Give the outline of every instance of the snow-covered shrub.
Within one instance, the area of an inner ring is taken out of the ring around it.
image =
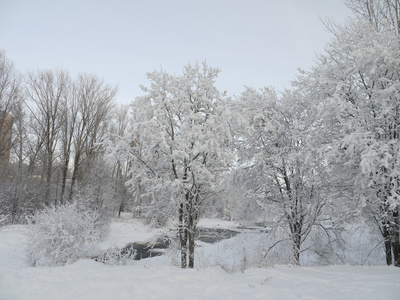
[[[92,256],[96,250],[96,245],[105,235],[109,229],[109,225],[101,216],[97,211],[80,210],[75,204],[67,204],[56,207],[49,207],[37,212],[32,216],[27,219],[29,226],[27,248],[27,261],[30,266],[58,266],[72,263],[80,258]]]
[[[349,224],[337,228],[329,227],[322,228],[318,227],[313,228],[304,244],[304,251],[301,256],[301,265],[313,266],[316,265],[339,265],[343,264],[358,265],[379,265],[385,263],[384,251],[383,249],[384,245],[380,234],[375,227],[370,224],[359,222],[361,223]]]
[[[325,264],[339,264],[362,265],[379,265],[385,263],[384,246],[381,234],[370,224],[361,223],[357,224],[349,224],[345,225],[340,233],[341,243],[340,245],[336,240],[331,247],[324,247],[328,249],[332,247],[330,258],[328,261],[327,258],[320,255],[319,260],[316,261],[318,265]]]
[[[95,259],[98,262],[100,262],[107,265],[128,265],[134,261],[137,253],[137,251],[128,245],[127,246],[123,248],[113,247],[108,249]]]
[[[246,232],[214,244],[205,248],[198,247],[198,249],[195,257],[197,266],[204,267],[219,266],[229,273],[242,272],[249,268],[256,267],[272,267],[276,265],[293,264],[293,255],[289,241],[284,240],[280,241],[273,236],[267,233],[257,232]]]

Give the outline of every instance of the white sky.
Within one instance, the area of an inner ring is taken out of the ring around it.
[[[319,19],[329,17],[341,23],[351,13],[341,0],[141,0],[0,0],[0,49],[4,49],[8,58],[14,61],[17,68],[24,72],[40,69],[66,69],[73,75],[84,72],[97,75],[108,83],[119,85],[118,102],[126,103],[143,94],[138,84],[148,85],[146,72],[162,68],[170,73],[181,74],[184,64],[206,61],[209,66],[217,67],[222,70],[216,85],[221,91],[227,90],[229,95],[240,95],[245,85],[257,88],[273,86],[280,91],[295,78],[298,68],[307,69],[311,67],[316,53],[321,53],[331,37]]]

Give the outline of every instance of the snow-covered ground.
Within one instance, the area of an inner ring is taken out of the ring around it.
[[[12,225],[0,228],[0,300],[29,299],[29,300],[62,299],[195,299],[364,299],[400,299],[400,268],[381,266],[347,266],[309,267],[296,267],[282,266],[271,268],[250,268],[240,272],[227,272],[223,262],[218,263],[222,258],[234,260],[239,255],[233,246],[225,241],[213,245],[201,243],[197,251],[199,269],[183,270],[171,264],[171,254],[138,261],[128,266],[112,266],[99,263],[89,259],[82,259],[71,265],[60,267],[27,267],[24,261],[25,238],[24,233],[27,227],[20,225]],[[144,242],[154,240],[156,236],[162,234],[162,230],[152,230],[137,220],[112,223],[110,235],[99,245],[104,249],[114,246],[122,246],[129,242]],[[231,229],[235,224],[218,220],[205,220],[200,223],[201,226]],[[245,239],[237,237],[236,242],[245,242]]]

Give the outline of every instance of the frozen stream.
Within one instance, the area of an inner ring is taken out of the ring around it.
[[[170,240],[167,238],[163,239],[159,239],[155,244],[149,243],[142,243],[134,242],[128,243],[125,247],[121,248],[121,254],[126,255],[130,255],[134,256],[134,260],[139,260],[153,257],[158,256],[163,254],[164,250],[168,248],[170,244]],[[223,240],[229,239],[245,231],[261,231],[265,232],[265,229],[258,227],[241,227],[236,230],[232,229],[212,228],[207,228],[201,227],[196,230],[196,241],[198,241],[209,244],[213,244],[219,242]]]

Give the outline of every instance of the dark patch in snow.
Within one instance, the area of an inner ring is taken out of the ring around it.
[[[139,260],[151,257],[158,256],[162,255],[163,254],[161,250],[167,248],[168,246],[167,244],[157,243],[153,245],[146,243],[147,244],[134,243],[130,243],[124,247],[121,252],[123,254],[134,254],[134,260]]]
[[[122,248],[114,248],[106,250],[102,255],[92,258],[96,261],[101,262],[107,264],[118,264],[128,260],[139,260],[143,259],[162,255],[164,249],[168,248],[170,241],[165,239],[159,239],[155,244],[147,243],[129,243]]]

